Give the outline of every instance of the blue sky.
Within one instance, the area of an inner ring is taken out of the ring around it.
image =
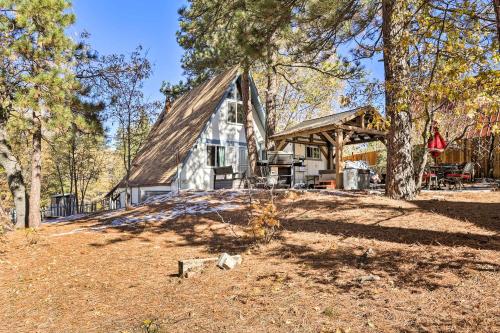
[[[163,100],[163,96],[159,91],[163,80],[176,82],[182,79],[182,70],[180,64],[182,49],[177,45],[175,33],[178,28],[178,16],[177,11],[186,1],[182,0],[150,0],[146,1],[128,0],[73,0],[73,11],[76,16],[77,22],[69,31],[75,37],[85,30],[91,34],[90,41],[93,48],[103,55],[112,53],[127,54],[134,50],[138,45],[142,45],[148,52],[148,57],[154,65],[153,75],[145,84],[144,91],[147,98],[151,100]]]

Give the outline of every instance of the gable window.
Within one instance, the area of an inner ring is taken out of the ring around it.
[[[207,166],[214,167],[218,167],[225,166],[225,147],[221,146],[209,145],[207,145]]]
[[[306,149],[306,158],[311,159],[319,159],[321,158],[320,151],[319,147],[313,146],[307,146]]]
[[[227,99],[228,118],[227,119],[228,122],[233,123],[243,124],[244,120],[243,107],[241,95],[238,88],[236,84],[234,84],[228,94]]]

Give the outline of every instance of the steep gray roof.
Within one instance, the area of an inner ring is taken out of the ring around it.
[[[239,68],[233,68],[207,81],[175,100],[170,110],[164,110],[159,116],[144,144],[133,161],[130,173],[129,186],[164,185],[170,184],[176,175],[178,164],[183,161],[195,143],[211,116],[219,105],[231,83],[237,78]],[[116,186],[125,187],[125,178]]]

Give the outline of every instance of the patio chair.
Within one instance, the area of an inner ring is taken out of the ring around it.
[[[459,170],[455,172],[451,172],[446,174],[446,178],[450,185],[453,185],[454,188],[462,189],[463,187],[463,182],[466,181],[471,181],[473,178],[474,169],[474,165],[472,162],[468,162],[461,171]]]
[[[456,172],[452,172],[447,174],[446,177],[449,178],[458,178],[461,180],[465,180],[469,181],[472,180],[474,171],[474,163],[470,162],[468,162],[461,171],[459,170]]]
[[[436,173],[429,171],[423,173],[423,180],[425,183],[428,190],[433,189],[439,189],[438,175]]]

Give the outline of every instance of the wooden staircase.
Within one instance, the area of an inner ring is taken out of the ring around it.
[[[327,181],[322,181],[315,185],[315,189],[336,189],[336,181],[334,180],[329,180]]]

